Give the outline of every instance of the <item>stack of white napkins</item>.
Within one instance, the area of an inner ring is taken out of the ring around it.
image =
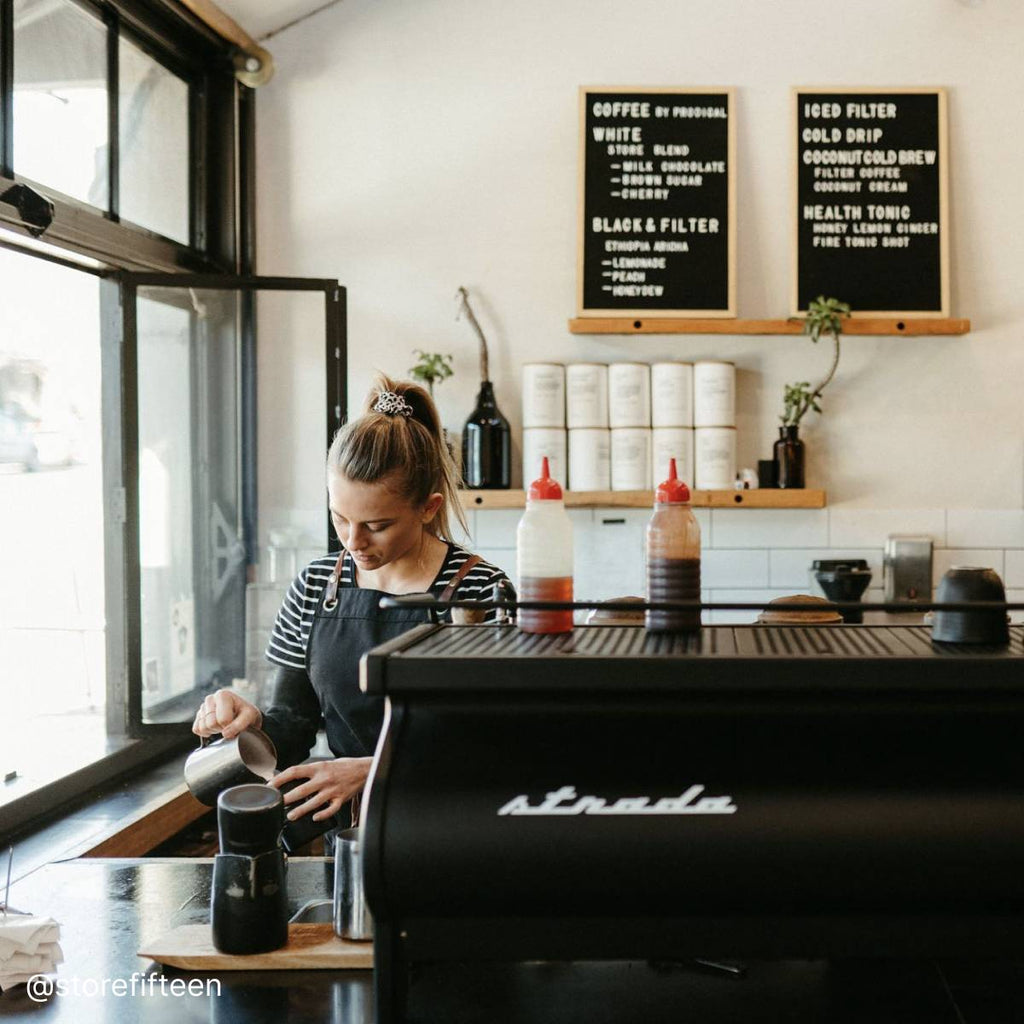
[[[33,975],[50,973],[64,960],[59,944],[59,924],[50,918],[12,912],[0,916],[0,991],[4,991],[16,985],[26,983]]]

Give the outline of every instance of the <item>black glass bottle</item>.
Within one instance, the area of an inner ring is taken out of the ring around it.
[[[776,467],[777,487],[785,489],[804,489],[805,469],[805,443],[798,437],[798,425],[779,427],[779,439],[774,443],[773,450]]]
[[[509,424],[497,406],[492,381],[484,380],[477,398],[476,406],[465,424],[462,436],[463,476],[466,487],[473,489],[509,489],[511,480],[511,441]]]

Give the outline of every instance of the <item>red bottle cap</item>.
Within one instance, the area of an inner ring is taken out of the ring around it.
[[[550,477],[549,462],[548,456],[543,456],[541,476],[530,485],[528,496],[530,500],[562,500],[563,496],[561,488],[557,481]]]
[[[669,478],[658,486],[655,499],[656,503],[682,504],[690,500],[690,491],[686,483],[678,479],[675,457],[669,459]]]

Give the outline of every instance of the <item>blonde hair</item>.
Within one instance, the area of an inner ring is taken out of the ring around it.
[[[452,541],[453,518],[467,535],[468,529],[458,496],[458,474],[448,450],[436,406],[426,390],[411,382],[393,380],[380,373],[367,397],[363,415],[340,428],[332,441],[327,458],[327,471],[341,474],[349,480],[365,483],[376,483],[394,473],[397,491],[415,507],[425,504],[431,493],[441,493],[442,501],[437,513],[424,529],[442,540]],[[382,394],[397,395],[411,413],[375,411]]]

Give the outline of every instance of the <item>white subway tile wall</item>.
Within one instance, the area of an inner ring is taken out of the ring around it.
[[[946,511],[942,509],[896,510],[847,509],[836,507],[827,510],[830,522],[829,544],[836,547],[884,547],[888,536],[894,534],[931,536],[936,547],[946,546]]]
[[[1024,599],[1024,531],[1013,533],[1019,512],[997,510],[983,513],[938,509],[887,510],[829,508],[818,510],[697,509],[702,535],[702,583],[706,601],[765,601],[798,593],[822,594],[810,571],[815,559],[866,559],[873,576],[863,601],[883,601],[883,551],[889,534],[913,534],[934,537],[933,576],[936,584],[951,565],[972,564],[991,567],[1002,576],[1008,588],[1021,588],[1011,600]],[[618,596],[644,593],[644,529],[651,513],[645,509],[605,509],[589,512],[574,509],[576,594],[579,599],[603,600]],[[521,512],[479,510],[477,514],[476,549],[508,570],[514,568],[515,527]],[[1014,544],[946,547],[947,515],[958,539],[972,536],[999,537]],[[722,611],[709,614],[708,622],[750,622],[757,613]],[[977,534],[968,534],[965,526],[974,520],[979,524]],[[507,566],[499,559],[508,550]]]
[[[947,512],[947,545],[951,547],[974,548],[1024,548],[1024,511],[1014,510],[976,510],[952,509]]]
[[[1005,555],[1004,572],[1005,570],[1004,583],[1008,588],[1013,587],[1024,588],[1024,550],[1006,550]]]
[[[782,510],[716,509],[712,511],[713,541],[714,547],[735,548],[795,548],[828,546],[828,510]]]
[[[1004,578],[1008,600],[1024,602],[1024,513],[1015,510],[857,509],[836,507],[819,510],[695,509],[702,536],[702,593],[705,601],[766,601],[798,593],[821,594],[810,573],[816,559],[864,558],[873,574],[864,601],[883,601],[882,561],[885,542],[890,534],[928,535],[934,539],[933,578],[935,585],[952,565],[978,565],[992,568]],[[628,595],[643,596],[645,589],[644,531],[651,512],[646,509],[569,510],[574,527],[575,593],[578,599],[605,600]],[[465,544],[502,569],[516,582],[516,528],[523,512],[519,510],[471,510],[466,514],[471,535]],[[247,621],[250,665],[274,619],[284,586],[250,585]],[[708,612],[706,623],[751,622],[757,617],[755,612]],[[1024,621],[1024,612],[1013,614],[1014,621]]]
[[[702,551],[701,566],[701,576],[702,584],[710,588],[765,587],[769,586],[769,551],[762,549],[752,549],[742,550],[709,548]]]

